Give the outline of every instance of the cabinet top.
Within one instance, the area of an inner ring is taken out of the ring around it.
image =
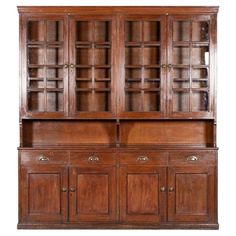
[[[217,13],[219,8],[218,6],[101,6],[103,7],[97,6],[18,6],[18,12],[21,13],[76,13],[81,11],[84,13],[91,13],[95,14],[104,13],[127,13],[142,14],[144,13],[151,14],[198,14]]]

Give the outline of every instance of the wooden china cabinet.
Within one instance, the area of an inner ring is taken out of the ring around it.
[[[20,15],[20,134],[19,161],[19,216],[18,229],[32,228],[36,229],[51,228],[100,228],[207,229],[217,229],[217,156],[216,133],[216,22],[218,7],[34,7],[17,7]]]

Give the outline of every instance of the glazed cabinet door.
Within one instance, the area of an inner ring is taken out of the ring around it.
[[[22,166],[20,169],[20,223],[29,222],[33,222],[38,223],[42,222],[59,223],[66,222],[67,218],[67,177],[68,173],[67,169],[59,166],[46,165],[32,166]]]
[[[70,84],[70,112],[72,116],[87,117],[91,117],[93,118],[99,116],[100,118],[111,117],[116,113],[116,107],[115,80],[116,74],[114,73],[116,56],[114,50],[118,50],[116,44],[116,22],[114,16],[95,16],[90,15],[82,16],[75,15],[70,17],[69,23],[70,31]]]
[[[137,16],[128,15],[120,18],[119,25],[120,55],[120,71],[118,84],[119,94],[119,113],[121,117],[140,117],[140,115],[145,118],[152,117],[163,117],[166,111],[166,74],[165,65],[161,66],[166,62],[166,20],[165,16],[149,16],[145,15]]]
[[[210,222],[214,221],[216,200],[215,177],[215,167],[211,166],[187,166],[183,167],[173,167],[169,168],[168,181],[169,188],[168,189],[168,221],[179,222]]]
[[[66,18],[62,15],[42,15],[38,16],[22,17],[20,25],[21,29],[20,47],[21,53],[21,90],[22,97],[21,100],[21,110],[22,116],[44,118],[62,117],[67,115],[68,71],[67,65],[68,61],[67,44],[67,23]]]
[[[70,168],[70,177],[69,200],[70,204],[69,211],[69,221],[72,222],[104,222],[115,221],[116,217],[116,171],[115,167],[111,166],[102,166],[92,165],[94,166],[74,167]]]
[[[146,166],[124,166],[120,168],[120,218],[121,222],[129,222],[156,223],[165,221],[166,211],[166,168],[162,167]]]
[[[166,68],[168,75],[169,99],[169,113],[171,117],[181,118],[202,117],[214,117],[214,97],[215,63],[216,31],[216,21],[214,15],[198,15],[186,15],[184,16],[169,16],[168,24],[169,28],[168,41],[168,60]]]

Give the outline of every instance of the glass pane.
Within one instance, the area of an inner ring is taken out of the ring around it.
[[[64,70],[61,68],[47,68],[46,71],[46,75],[48,80],[51,79],[63,79],[64,75]]]
[[[77,67],[76,72],[76,79],[80,79],[89,80],[92,78],[91,71],[93,70],[89,69],[81,68],[78,69]]]
[[[44,75],[44,69],[40,68],[28,68],[28,76],[29,78],[38,79],[43,79]]]
[[[28,24],[28,28],[27,33],[28,41],[44,41],[44,22],[42,21],[29,21]]]
[[[77,21],[76,24],[76,41],[87,42],[87,41],[91,41],[92,39],[92,23],[87,21]]]
[[[95,65],[109,65],[111,62],[111,52],[110,54],[111,50],[108,48],[95,48]]]
[[[174,68],[173,71],[173,78],[175,79],[179,79],[183,80],[185,79],[189,80],[190,76],[190,74],[189,69],[181,68]]]
[[[126,92],[125,109],[127,111],[141,111],[141,93],[139,92]]]
[[[33,65],[43,65],[44,63],[44,49],[41,47],[32,47],[28,48],[28,64]]]
[[[200,46],[198,47],[193,47],[192,50],[192,64],[195,65],[208,65],[209,63],[209,47],[207,46],[200,47]]]
[[[47,41],[63,41],[63,21],[47,21]]]
[[[189,112],[189,93],[184,91],[176,91],[174,92],[173,101],[173,111],[178,112]]]
[[[47,50],[47,65],[63,65],[63,49],[59,47],[48,47]]]
[[[110,98],[110,94],[111,93],[103,91],[105,92],[96,92],[94,95],[95,99],[94,100],[94,111],[110,111],[111,109]]]
[[[189,49],[188,47],[184,47],[178,46],[173,48],[173,64],[182,65],[189,65]]]
[[[92,88],[92,81],[86,81],[80,80],[82,81],[77,80],[76,83],[77,88],[83,88],[87,89]]]
[[[76,51],[76,64],[79,65],[92,65],[93,56],[92,51],[92,49],[90,48],[77,48]]]
[[[95,88],[98,89],[109,89],[110,87],[110,81],[96,81],[95,84]]]
[[[95,80],[104,79],[109,79],[110,81],[111,77],[111,74],[110,69],[95,69]]]
[[[44,93],[42,92],[29,92],[28,95],[28,110],[30,111],[39,112],[43,112],[44,110]]]
[[[141,69],[132,69],[134,68],[130,69],[131,68],[125,70],[125,72],[126,76],[125,74],[126,79],[130,80],[135,79],[141,79]]]
[[[208,107],[209,103],[208,98],[208,92],[202,91],[193,91],[192,96],[192,111],[208,111]]]
[[[95,42],[107,42],[111,41],[111,22],[107,21],[95,21]]]
[[[144,41],[160,41],[160,21],[144,21]]]
[[[142,31],[141,22],[139,21],[126,21],[125,26],[125,41],[130,42],[135,41],[133,42],[138,42],[142,41]]]
[[[28,88],[33,88],[31,89],[38,88],[44,88],[44,81],[36,80],[30,80],[28,84]]]
[[[160,63],[161,58],[160,55],[160,48],[158,47],[144,47],[144,65],[159,65]]]
[[[195,79],[208,79],[208,68],[201,68],[197,69],[192,69],[192,78]]]
[[[159,80],[157,81],[145,81],[144,83],[144,87],[143,85],[144,89],[151,89],[160,88],[160,81]]]
[[[63,93],[61,92],[48,92],[47,95],[47,111],[50,112],[54,112],[63,111]]]
[[[140,47],[126,47],[125,50],[125,61],[126,65],[138,65],[142,64],[141,49]]]
[[[144,95],[144,111],[148,112],[149,111],[160,111],[160,92],[156,91],[154,92],[145,92]]]
[[[192,41],[209,41],[209,22],[205,21],[199,21],[197,22],[193,22],[192,25]]]
[[[63,88],[63,81],[53,80],[48,80],[47,83],[47,88]]]
[[[141,83],[139,82],[126,82],[126,87],[127,89],[132,88],[141,88]]]
[[[173,88],[189,88],[189,81],[174,81],[173,86]]]
[[[193,80],[192,83],[192,88],[207,88],[208,86],[208,81],[203,81]]]
[[[144,77],[146,80],[151,79],[149,80],[154,79],[160,79],[160,69],[158,68],[154,68],[156,69],[144,69]]]
[[[174,21],[173,24],[173,41],[189,41],[190,39],[190,22],[188,21]]]
[[[92,93],[90,92],[86,92],[80,91],[78,92],[77,93],[77,99],[76,97],[77,103],[76,101],[77,107],[77,111],[92,111],[92,105],[93,107],[92,98]]]

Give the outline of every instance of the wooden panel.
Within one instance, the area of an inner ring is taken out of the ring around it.
[[[180,166],[187,165],[214,165],[217,163],[216,156],[217,155],[216,151],[198,151],[200,150],[192,151],[183,151],[181,150],[177,152],[170,152],[169,160],[169,164],[172,165],[176,165]]]
[[[148,121],[122,121],[120,128],[121,138],[121,144],[180,144],[193,145],[212,146],[213,140],[212,129],[213,131],[213,123],[209,121]]]
[[[70,163],[74,165],[88,165],[97,164],[115,164],[116,162],[116,158],[114,153],[102,153],[94,151],[95,152],[71,152],[70,155]]]
[[[90,144],[109,144],[115,143],[115,137],[116,128],[115,123],[107,121],[102,122],[98,121],[38,121],[25,121],[23,124],[23,145],[26,147],[41,145],[67,145]]]
[[[167,165],[168,159],[168,153],[166,152],[151,152],[143,151],[141,152],[132,152],[120,153],[119,155],[119,159],[121,164],[125,164],[150,165],[154,164],[157,165]]]
[[[115,167],[107,166],[92,166],[88,167],[84,167],[74,168],[76,167],[70,169],[70,211],[69,218],[71,222],[94,221],[99,222],[110,221],[114,221],[116,218],[116,174]]]
[[[168,221],[185,222],[207,222],[215,220],[215,209],[216,205],[215,188],[215,171],[214,167],[181,167],[169,168],[169,173],[168,178],[169,182],[168,211]]]
[[[65,168],[48,166],[40,166],[36,167],[22,167],[20,170],[20,190],[21,188],[20,197],[20,202],[21,206],[20,211],[20,222],[62,222],[66,220],[67,214],[67,192],[62,192],[62,188],[67,188],[67,172]]]
[[[39,164],[67,164],[68,160],[69,162],[69,157],[68,152],[64,151],[58,151],[44,150],[40,150],[26,151],[24,150],[19,152],[20,156],[20,163],[24,165]]]
[[[165,221],[166,194],[165,192],[161,192],[161,188],[165,187],[166,181],[166,168],[148,167],[138,166],[134,167],[128,166],[130,167],[121,167],[120,172],[120,218],[122,222],[135,222],[156,223],[161,221]]]

